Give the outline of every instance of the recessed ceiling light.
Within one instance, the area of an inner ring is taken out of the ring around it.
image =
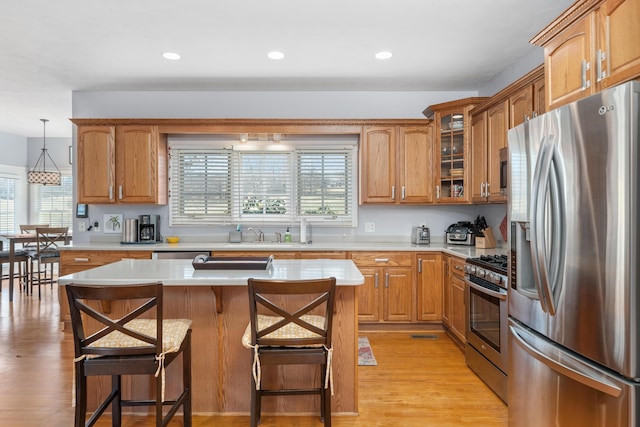
[[[284,58],[285,57],[284,53],[283,53],[279,51],[271,51],[273,52],[269,52],[267,56],[271,59],[274,60],[279,60]]]
[[[168,60],[177,60],[181,59],[181,57],[178,53],[170,52],[166,52],[162,54],[163,57]]]
[[[392,52],[386,51],[382,51],[375,54],[375,58],[378,59],[382,60],[389,59],[393,56]]]

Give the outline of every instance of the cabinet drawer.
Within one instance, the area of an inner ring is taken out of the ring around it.
[[[464,258],[460,258],[454,256],[450,258],[449,266],[450,264],[450,270],[451,274],[464,278],[464,267],[466,262]]]
[[[351,252],[351,258],[354,263],[358,265],[377,266],[385,267],[386,266],[412,266],[414,254],[413,252]]]
[[[60,257],[62,265],[71,267],[82,266],[86,269],[111,263],[118,261],[124,258],[145,259],[151,259],[151,252],[145,251],[61,251]]]

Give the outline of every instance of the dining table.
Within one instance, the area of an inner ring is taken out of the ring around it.
[[[9,301],[13,302],[14,276],[14,270],[16,245],[24,246],[26,244],[33,243],[37,243],[38,239],[37,234],[31,233],[12,233],[10,234],[0,234],[0,250],[4,250],[4,242],[7,242],[9,247]],[[67,234],[64,244],[68,244],[71,242],[72,238],[71,234]]]

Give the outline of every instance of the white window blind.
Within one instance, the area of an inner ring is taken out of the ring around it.
[[[252,152],[242,151],[236,153],[234,157],[236,167],[233,179],[234,183],[235,212],[238,218],[246,220],[275,221],[289,220],[295,210],[292,203],[292,165],[290,152]]]
[[[4,177],[0,177],[0,232],[9,234],[15,232],[15,201],[16,185],[17,179]]]
[[[353,150],[298,150],[297,155],[297,184],[298,216],[311,217],[316,216],[349,218],[353,213],[354,206],[355,170],[355,165],[351,158]]]
[[[170,212],[172,225],[180,225],[214,223],[231,216],[231,150],[198,148],[200,149],[185,149],[171,150],[171,185]]]
[[[73,193],[73,183],[72,176],[63,174],[61,178],[61,185],[34,185],[35,191],[35,200],[32,212],[36,212],[34,223],[48,224],[52,227],[72,227],[73,207],[72,195]]]
[[[170,143],[170,226],[185,225],[255,223],[289,224],[303,217],[315,223],[329,223],[336,226],[355,226],[357,219],[357,140],[325,143],[306,140],[284,144],[245,144],[232,146],[228,141],[213,140],[208,143],[200,139],[191,142],[178,139]]]

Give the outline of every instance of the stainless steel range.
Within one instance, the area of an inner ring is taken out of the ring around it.
[[[467,258],[465,268],[467,320],[466,329],[467,345],[465,349],[466,363],[503,401],[507,402],[507,344],[508,334],[507,285],[508,264],[506,255],[483,256],[476,258]]]

